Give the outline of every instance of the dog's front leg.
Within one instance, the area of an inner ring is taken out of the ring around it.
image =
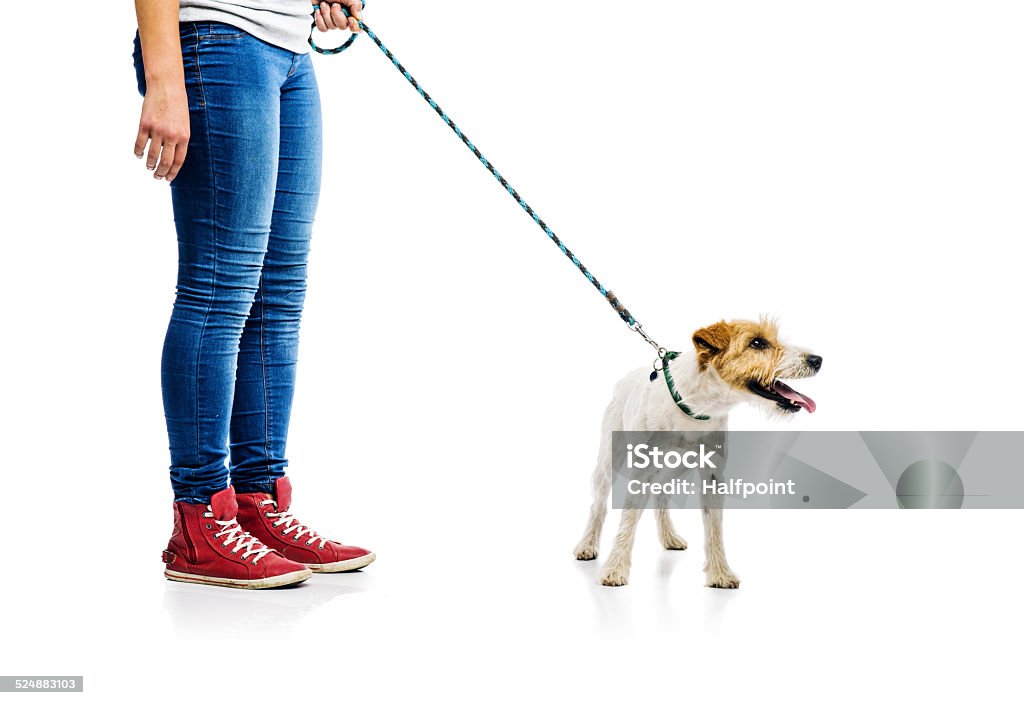
[[[623,509],[619,530],[616,536],[612,550],[601,572],[600,583],[607,586],[621,586],[627,584],[631,565],[631,554],[637,525],[641,516],[643,509]]]
[[[705,561],[704,570],[706,577],[705,586],[719,588],[737,588],[741,581],[731,570],[726,559],[722,532],[723,504],[723,496],[703,491],[701,495],[701,505],[705,537]],[[702,479],[716,480],[714,475],[702,473]]]
[[[657,520],[658,533],[659,539],[663,547],[668,550],[685,550],[687,547],[687,542],[675,531],[666,501],[663,496],[658,500],[658,505],[655,511]]]

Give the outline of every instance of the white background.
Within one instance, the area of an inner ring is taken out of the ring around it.
[[[703,588],[700,521],[691,511],[676,517],[691,551],[664,554],[649,520],[640,528],[630,586],[613,589],[596,586],[597,563],[576,563],[570,553],[583,527],[601,414],[615,379],[652,356],[365,38],[343,57],[317,58],[326,127],[326,182],[316,230],[289,457],[297,514],[323,532],[376,550],[380,559],[363,574],[316,577],[297,590],[256,593],[167,584],[158,559],[172,525],[158,356],[173,296],[176,250],[168,193],[131,154],[140,106],[130,56],[134,19],[129,4],[15,5],[6,8],[2,268],[3,523],[0,670],[6,674],[85,674],[86,696],[35,696],[33,702],[229,701],[300,694],[366,701],[539,702],[636,700],[856,702],[878,695],[950,702],[1019,697],[1021,512],[731,512],[726,517],[728,554],[744,585],[731,592]],[[1019,238],[1022,234],[1024,9],[1012,2],[485,3],[376,1],[364,18],[559,235],[665,345],[684,347],[694,329],[719,319],[777,314],[785,335],[825,356],[822,375],[802,386],[820,410],[791,420],[788,429],[1020,430]],[[733,428],[774,428],[755,412],[738,410]]]

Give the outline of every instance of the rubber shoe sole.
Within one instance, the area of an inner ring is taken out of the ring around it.
[[[343,561],[323,564],[305,564],[310,570],[316,573],[329,573],[348,572],[358,570],[371,564],[376,558],[375,553],[371,552],[365,555]]]
[[[312,575],[312,571],[308,569],[288,573],[272,577],[254,580],[241,580],[222,578],[177,572],[166,568],[164,574],[167,579],[174,581],[243,589],[262,589],[279,587],[301,583],[306,580]]]

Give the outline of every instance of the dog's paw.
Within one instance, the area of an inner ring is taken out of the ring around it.
[[[599,581],[601,585],[608,586],[625,586],[628,582],[628,568],[624,568],[620,566],[607,566],[607,564],[601,574]]]
[[[687,542],[680,536],[674,534],[670,536],[662,538],[662,545],[667,550],[686,550],[688,546]]]
[[[586,561],[594,560],[598,554],[598,550],[597,546],[591,545],[579,545],[574,550],[574,555],[577,560]]]
[[[740,583],[740,579],[730,571],[726,571],[707,575],[707,579],[706,586],[714,588],[735,589],[739,587]]]

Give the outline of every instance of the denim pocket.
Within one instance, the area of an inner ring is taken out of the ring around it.
[[[238,40],[250,36],[249,33],[231,25],[219,22],[206,22],[204,23],[197,23],[198,38],[200,42],[208,42],[229,41]]]

